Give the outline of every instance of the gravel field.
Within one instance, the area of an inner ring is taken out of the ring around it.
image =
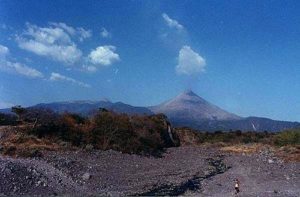
[[[19,159],[0,156],[0,196],[41,195],[48,195],[92,196],[97,195],[101,196],[148,195],[180,195],[203,196],[234,196],[234,179],[239,178],[241,191],[237,196],[300,196],[300,163],[285,163],[273,156],[270,152],[266,151],[256,154],[247,155],[241,154],[231,154],[220,151],[216,148],[194,147],[180,147],[176,148],[170,148],[159,158],[125,154],[114,151],[98,151],[88,152],[84,151],[44,152],[43,158],[27,159]]]

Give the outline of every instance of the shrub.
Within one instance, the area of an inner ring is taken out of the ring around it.
[[[38,125],[29,132],[41,138],[47,138],[70,143],[74,146],[86,147],[86,145],[90,145],[96,149],[106,150],[111,149],[128,153],[156,154],[165,148],[176,145],[172,141],[167,130],[168,126],[167,118],[163,114],[148,116],[129,116],[125,114],[119,114],[101,109],[93,116],[89,119],[84,118],[76,114],[65,113],[61,115],[54,114],[44,121],[39,121]],[[173,132],[173,138],[177,139],[175,134]]]
[[[17,120],[16,116],[9,114],[0,113],[0,125],[15,125],[17,124]]]
[[[300,145],[300,129],[292,129],[294,130],[289,130],[281,132],[275,135],[274,140],[275,145],[281,146],[288,145]]]
[[[229,144],[248,143],[255,143],[259,142],[266,143],[272,143],[272,139],[273,133],[263,132],[262,133],[256,132],[243,132],[239,130],[235,131],[226,132],[220,131],[216,131],[212,133],[210,132],[204,132],[198,131],[188,128],[177,128],[176,131],[180,139],[180,143],[182,144],[189,145],[198,145],[204,143],[225,143]]]
[[[131,141],[135,134],[133,132],[127,115],[118,115],[112,112],[103,111],[96,114],[92,120],[92,128],[90,132],[90,140],[93,145],[97,148],[105,150],[112,148],[119,150],[121,145],[123,147]]]
[[[11,112],[15,113],[18,117],[18,121],[23,121],[23,116],[26,112],[27,111],[26,108],[21,107],[23,106],[18,105],[17,106],[13,106],[11,109]]]

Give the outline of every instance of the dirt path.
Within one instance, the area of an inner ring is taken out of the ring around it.
[[[284,163],[266,154],[242,155],[233,155],[221,152],[214,148],[194,147],[169,148],[162,158],[146,157],[124,154],[114,151],[99,151],[89,152],[79,151],[57,152],[45,152],[42,159],[19,159],[0,157],[0,196],[25,195],[62,195],[66,194],[74,196],[89,195],[110,195],[114,196],[135,195],[178,195],[201,196],[234,196],[233,179],[238,178],[241,183],[241,193],[237,196],[300,196],[300,163]]]
[[[223,174],[218,175],[210,179],[203,181],[203,190],[202,194],[206,196],[234,196],[234,192],[233,190],[234,184],[233,180],[237,177],[240,181],[240,187],[241,191],[238,196],[261,196],[265,197],[270,196],[300,196],[300,167],[299,163],[283,163],[279,160],[275,160],[257,155],[233,155],[226,158],[225,162],[232,167]]]

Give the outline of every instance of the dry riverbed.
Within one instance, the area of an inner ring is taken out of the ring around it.
[[[73,196],[92,195],[115,196],[134,195],[138,196],[151,195],[183,195],[206,196],[234,196],[233,179],[238,178],[241,183],[241,191],[239,196],[300,196],[300,162],[294,162],[286,163],[276,157],[268,150],[247,154],[226,152],[212,147],[180,147],[176,148],[170,148],[160,157],[147,157],[135,155],[124,154],[114,151],[61,151],[57,152],[53,151],[43,152],[43,158],[24,159],[0,156],[0,196],[41,195],[69,195]]]

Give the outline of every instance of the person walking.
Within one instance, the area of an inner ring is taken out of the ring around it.
[[[235,184],[234,186],[235,190],[235,194],[238,194],[240,191],[240,183],[238,179],[236,179],[234,180]]]

